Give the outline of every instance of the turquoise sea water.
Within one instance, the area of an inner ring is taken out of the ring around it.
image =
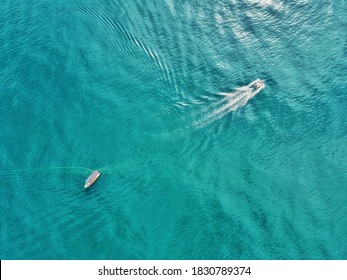
[[[347,259],[347,34],[346,1],[300,1],[252,0],[195,1],[39,0],[0,0],[0,259]],[[232,92],[258,78],[266,78],[266,88],[240,108],[232,111],[219,92]],[[93,187],[84,191],[84,181],[95,168],[103,174]]]

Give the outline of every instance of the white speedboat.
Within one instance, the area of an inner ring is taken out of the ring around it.
[[[94,184],[97,179],[98,179],[101,174],[98,170],[94,170],[96,171],[93,171],[91,175],[87,178],[84,188],[87,188]]]
[[[256,79],[256,80],[251,83],[248,86],[250,90],[251,88],[251,96],[250,98],[254,97],[257,94],[264,88],[265,88],[265,80]]]

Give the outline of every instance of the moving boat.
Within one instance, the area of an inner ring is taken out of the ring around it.
[[[94,170],[96,171],[93,171],[91,175],[87,178],[84,188],[87,188],[94,184],[97,179],[98,179],[101,174],[98,170]]]
[[[256,80],[249,84],[248,87],[252,90],[251,93],[251,98],[255,96],[258,93],[264,88],[265,88],[265,80],[256,79]]]

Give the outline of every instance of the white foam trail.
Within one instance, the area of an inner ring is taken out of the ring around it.
[[[89,173],[93,171],[92,169],[86,167],[70,166],[66,167],[60,166],[57,166],[53,167],[44,167],[26,168],[12,169],[10,168],[2,170],[3,171],[7,173],[11,173],[30,172],[37,172],[35,171],[44,172],[57,172],[68,173],[81,174],[85,174]]]
[[[231,112],[236,110],[241,107],[245,106],[251,98],[261,91],[265,86],[264,82],[258,79],[248,85],[238,88],[233,92],[228,93],[224,92],[217,93],[217,95],[221,96],[224,98],[213,103],[207,108],[202,110],[198,115],[198,120],[194,122],[195,125],[201,127],[209,124],[223,117]],[[256,89],[252,86],[257,83],[260,86]]]

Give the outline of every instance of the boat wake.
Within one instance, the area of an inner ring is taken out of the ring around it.
[[[222,96],[222,99],[217,101],[213,103],[207,108],[199,112],[194,124],[199,127],[205,126],[225,116],[231,112],[236,110],[241,107],[245,106],[249,100],[262,90],[265,86],[264,80],[257,79],[251,83],[245,86],[238,88],[233,92],[228,93],[224,92],[217,93],[218,97]]]
[[[3,169],[1,170],[6,171],[6,175],[16,174],[28,172],[29,173],[38,172],[42,173],[43,172],[52,172],[67,173],[84,175],[89,173],[93,171],[92,169],[86,167],[72,166],[55,166],[53,167],[44,167],[24,168],[15,169],[9,168]],[[2,176],[5,175],[0,173]]]

